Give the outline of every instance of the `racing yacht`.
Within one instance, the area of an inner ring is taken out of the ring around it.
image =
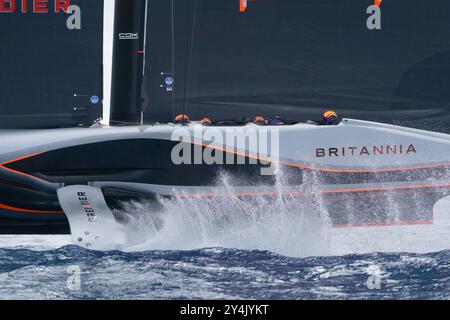
[[[285,197],[305,201],[318,196],[335,227],[433,223],[433,205],[450,193],[450,139],[448,128],[450,109],[450,53],[448,1],[437,1],[433,8],[421,1],[411,8],[417,15],[406,14],[402,5],[385,1],[374,10],[383,16],[381,29],[366,28],[367,13],[374,1],[355,3],[349,0],[315,2],[288,0],[279,3],[251,2],[245,11],[239,11],[239,1],[116,0],[110,127],[98,124],[102,116],[102,1],[73,0],[83,14],[80,29],[67,29],[65,12],[25,15],[18,11],[1,16],[5,46],[0,55],[5,76],[0,87],[0,233],[82,233],[96,224],[101,228],[116,221],[112,211],[120,210],[127,201],[157,201],[161,199],[207,199],[231,196],[244,200],[259,197]],[[345,117],[336,125],[326,126],[310,121],[330,106]],[[255,115],[269,116],[277,115],[290,120],[284,125],[257,125],[245,120]],[[189,114],[194,121],[183,125],[171,123],[179,113]],[[207,127],[194,120],[209,116],[214,121]],[[232,189],[223,182],[223,175],[231,176]],[[276,188],[280,175],[284,180],[282,191]],[[30,28],[16,30],[17,22]],[[14,45],[19,39],[24,40],[21,49]],[[42,31],[31,38],[27,32]],[[235,142],[242,134],[244,143]]]
[[[65,187],[73,186],[71,195],[81,207],[83,202],[77,196],[86,192],[86,186],[98,188],[111,208],[118,208],[123,201],[153,200],[157,197],[188,198],[204,199],[217,197],[234,196],[244,199],[254,197],[277,197],[280,191],[275,188],[277,175],[282,173],[286,183],[281,195],[288,197],[306,198],[310,192],[317,192],[324,201],[334,226],[431,223],[434,204],[450,193],[450,135],[360,120],[343,119],[337,126],[322,126],[312,123],[300,123],[278,126],[258,126],[252,123],[238,126],[216,125],[205,127],[196,121],[187,125],[164,124],[137,126],[33,130],[2,132],[2,152],[0,156],[0,203],[1,227],[4,232],[15,230],[33,230],[37,232],[67,230],[68,224],[64,213]],[[256,143],[233,144],[229,138],[242,135],[246,138],[254,135]],[[224,174],[231,176],[233,195],[221,179]],[[345,214],[351,208],[358,208],[359,214],[351,219]],[[400,214],[391,222],[393,199]],[[197,151],[200,155],[200,161],[195,162],[194,156]],[[87,204],[87,217],[92,208]],[[205,156],[213,154],[210,162]]]

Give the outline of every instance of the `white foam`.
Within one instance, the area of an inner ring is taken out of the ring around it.
[[[332,229],[331,252],[336,255],[340,255],[352,253],[391,252],[405,252],[420,253],[435,252],[450,249],[450,196],[437,202],[434,208],[434,218],[433,224],[429,225],[395,226],[358,228],[336,229]]]
[[[144,203],[128,204],[129,211],[135,211],[132,232],[134,239],[126,249],[128,251],[157,250],[186,250],[210,247],[221,247],[251,250],[255,249],[272,251],[281,254],[296,257],[342,255],[358,253],[385,252],[410,252],[424,253],[450,249],[450,197],[439,201],[435,207],[435,223],[430,225],[394,226],[346,228],[332,228],[325,210],[317,203],[312,207],[295,199],[287,201],[281,197],[271,201],[261,197],[249,203],[235,198],[225,197],[221,199],[185,199],[163,201],[163,210],[153,211]]]
[[[11,249],[27,249],[37,251],[42,251],[56,249],[68,245],[72,244],[70,235],[0,235],[0,248]]]
[[[319,203],[307,205],[295,199],[287,201],[281,197],[274,199],[257,198],[252,202],[245,202],[235,197],[199,200],[195,199],[162,200],[162,210],[155,211],[148,203],[128,203],[127,207],[132,214],[132,221],[127,225],[129,240],[126,246],[120,249],[127,251],[166,250],[185,250],[220,247],[250,250],[267,250],[281,254],[296,257],[342,255],[358,253],[385,252],[401,252],[422,253],[433,252],[450,249],[450,197],[441,200],[434,207],[434,224],[428,225],[344,228],[332,228],[325,211]],[[0,248],[50,250],[71,244],[71,236],[45,236],[41,235],[25,236],[0,236]]]

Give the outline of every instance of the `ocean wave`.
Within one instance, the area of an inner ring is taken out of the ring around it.
[[[357,255],[299,258],[284,256],[267,251],[257,251],[215,248],[187,251],[153,251],[129,253],[116,251],[106,252],[91,251],[73,246],[66,246],[55,250],[37,251],[26,249],[0,249],[0,299],[7,299],[446,299],[450,298],[450,251],[424,254],[400,253],[377,253]],[[75,269],[79,274],[79,287],[72,286]]]

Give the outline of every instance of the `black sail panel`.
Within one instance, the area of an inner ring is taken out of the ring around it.
[[[432,2],[387,0],[375,9],[373,0],[285,0],[281,1],[265,0],[249,1],[246,12],[239,11],[240,1],[206,0],[149,0],[148,13],[145,74],[143,88],[145,122],[164,122],[172,120],[176,113],[186,112],[193,118],[208,116],[216,120],[229,119],[240,119],[258,114],[266,116],[277,115],[296,121],[319,118],[324,108],[334,108],[343,116],[406,125],[440,131],[450,131],[450,53],[450,1],[438,0]]]
[[[0,60],[0,128],[43,128],[81,126],[88,126],[102,117],[103,79],[103,4],[103,0],[41,1],[30,1],[9,0],[2,1],[3,5],[0,9],[0,37],[1,41]]]
[[[149,122],[167,122],[172,121],[174,116],[184,111],[186,102],[184,98],[189,94],[187,90],[190,83],[188,77],[188,68],[191,67],[190,54],[193,43],[192,36],[196,37],[192,19],[197,14],[195,6],[198,2],[190,1],[168,1],[150,0],[148,7],[147,29],[145,55],[145,71],[142,89],[143,99],[144,121]],[[174,83],[176,77],[177,84]]]

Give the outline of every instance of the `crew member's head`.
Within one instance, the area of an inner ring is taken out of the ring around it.
[[[189,117],[185,114],[181,114],[175,117],[175,123],[178,124],[186,124],[190,122],[190,121]]]
[[[284,120],[282,119],[278,116],[273,116],[275,117],[270,117],[268,120],[268,125],[273,125],[271,126],[278,125],[284,125]]]
[[[323,120],[326,125],[333,125],[337,124],[338,120],[337,113],[333,110],[328,110],[323,113]]]
[[[210,126],[212,123],[211,119],[206,117],[205,117],[200,120],[200,121],[203,126]]]
[[[265,125],[266,123],[264,117],[260,116],[255,116],[252,120],[253,123],[257,125]]]

